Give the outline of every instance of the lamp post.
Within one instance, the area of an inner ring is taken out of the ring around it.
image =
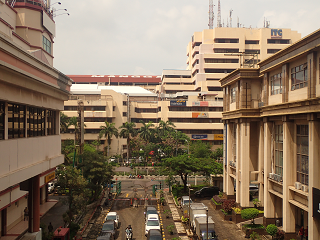
[[[208,206],[206,209],[206,229],[207,227],[206,232],[206,236],[207,234],[206,240],[208,240]]]
[[[189,187],[192,185],[188,184],[187,185],[189,189],[189,204],[188,202],[189,207],[188,205],[189,211],[188,215],[189,217],[189,228],[191,231],[191,224],[190,211],[190,207],[191,203],[190,205],[191,199],[190,200],[191,190],[194,190]]]

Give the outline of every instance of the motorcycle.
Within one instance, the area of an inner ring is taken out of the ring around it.
[[[142,175],[137,175],[137,178],[142,179],[144,179],[144,176]]]
[[[132,240],[132,232],[126,232],[126,240]]]
[[[129,179],[135,179],[135,176],[130,174],[129,177]]]

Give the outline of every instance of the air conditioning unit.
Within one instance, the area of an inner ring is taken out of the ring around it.
[[[282,181],[282,177],[280,175],[276,174],[274,174],[274,180],[278,182],[281,182]]]
[[[295,189],[300,190],[302,185],[300,182],[295,182],[295,183],[294,187],[295,185]]]
[[[230,161],[229,164],[231,166],[233,166],[233,161]]]
[[[308,192],[308,186],[304,185],[302,185],[301,188],[302,191],[307,192]]]
[[[269,173],[269,177],[270,179],[274,179],[275,174],[273,173]]]

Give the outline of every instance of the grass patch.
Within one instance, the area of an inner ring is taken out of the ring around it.
[[[252,229],[265,229],[265,227],[261,224],[245,224],[244,223],[243,228]]]

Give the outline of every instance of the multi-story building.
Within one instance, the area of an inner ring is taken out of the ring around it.
[[[240,68],[220,80],[224,94],[224,105],[223,120],[225,125],[224,178],[224,191],[230,199],[235,197],[237,203],[242,207],[250,207],[249,185],[254,184],[259,185],[259,199],[264,207],[264,225],[274,223],[278,220],[286,235],[285,239],[296,238],[297,227],[303,226],[308,227],[309,239],[320,239],[320,177],[318,173],[320,169],[320,59],[320,29],[264,60],[259,63],[259,68],[250,69]]]
[[[42,205],[49,206],[47,184],[55,178],[55,167],[63,162],[64,158],[61,152],[61,139],[59,133],[59,111],[63,109],[64,100],[68,99],[69,89],[71,85],[71,80],[52,66],[53,62],[52,51],[55,25],[49,5],[45,5],[42,1],[8,1],[0,0],[0,158],[1,162],[0,177],[0,236],[7,236],[7,239],[14,239],[28,229],[30,239],[41,238],[40,225],[40,216],[44,214]],[[29,214],[29,221],[24,221],[24,210],[27,206]]]

